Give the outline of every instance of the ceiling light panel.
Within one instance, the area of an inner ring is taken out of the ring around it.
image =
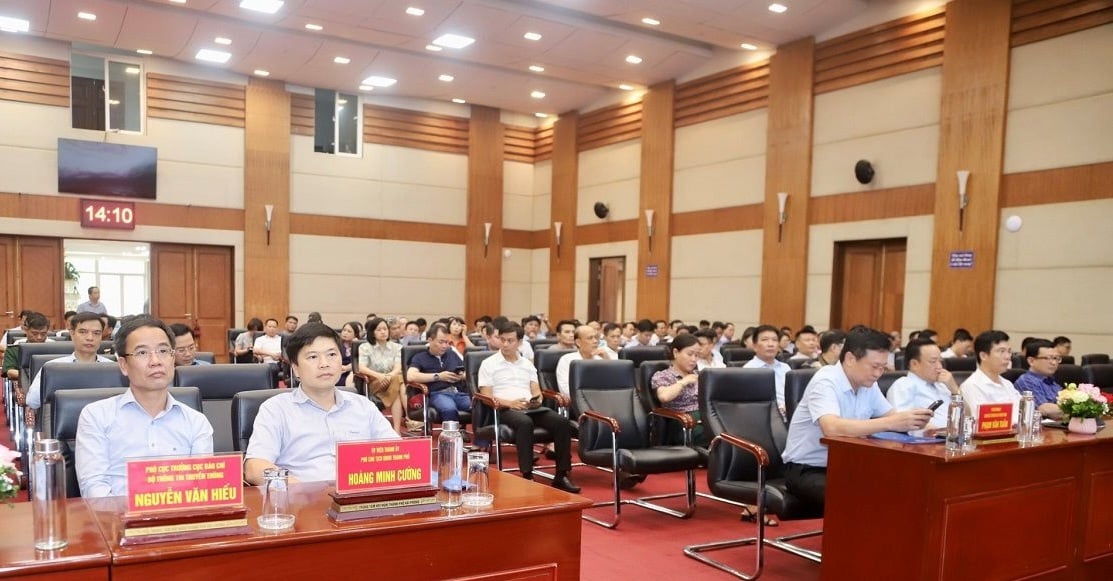
[[[28,32],[30,27],[30,23],[28,20],[4,16],[0,16],[0,31],[7,32]]]
[[[284,5],[284,0],[242,0],[239,4],[240,8],[268,14],[276,14]]]
[[[201,49],[196,53],[195,58],[198,60],[220,64],[227,63],[231,56],[228,52],[210,49]]]
[[[334,56],[333,62],[337,64],[341,64],[345,65],[350,63],[351,59],[347,57],[339,56],[335,57]]]
[[[474,43],[476,39],[465,36],[450,33],[444,34],[432,41],[432,44],[446,48],[457,49],[462,49]]]
[[[393,78],[382,76],[371,76],[362,80],[362,84],[374,87],[379,87],[383,88],[392,86],[397,83],[397,80]]]
[[[87,12],[78,12],[77,17],[83,20],[94,21],[98,18],[95,14]]]
[[[777,3],[773,3],[768,6],[768,10],[775,13],[783,13],[787,11],[788,7],[782,4]]]
[[[406,8],[405,12],[409,15],[414,16],[420,16],[424,15],[425,11],[419,7],[411,6]]]

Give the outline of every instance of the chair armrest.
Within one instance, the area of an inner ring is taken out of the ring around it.
[[[616,419],[606,416],[597,412],[591,411],[589,410],[582,413],[579,419],[581,423],[585,417],[586,418],[608,425],[607,426],[611,429],[612,433],[618,433],[621,431],[619,423]]]
[[[570,403],[569,398],[563,394],[557,391],[547,390],[542,389],[541,391],[543,399],[550,399],[556,402],[559,407],[568,407]]]
[[[673,410],[666,408],[660,407],[652,409],[651,414],[674,420],[680,422],[684,429],[691,429],[697,424],[690,414]]]
[[[479,393],[473,395],[473,401],[478,401],[493,409],[508,409],[507,406],[501,404],[495,397]]]
[[[412,389],[424,395],[428,396],[429,392],[428,386],[425,384],[414,382],[406,382],[405,386],[408,389]]]
[[[709,447],[709,452],[714,450],[721,440],[734,447],[748,452],[755,457],[761,467],[768,467],[770,462],[768,454],[764,448],[748,440],[726,433],[724,433],[714,438]]]

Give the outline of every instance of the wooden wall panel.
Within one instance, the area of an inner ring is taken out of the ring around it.
[[[535,163],[543,161],[552,159],[553,139],[554,130],[553,125],[548,125],[537,129],[535,136]]]
[[[808,224],[827,224],[926,215],[934,213],[935,191],[935,184],[920,185],[815,197],[810,200]]]
[[[798,328],[804,324],[808,243],[808,223],[812,158],[813,108],[814,97],[812,84],[815,47],[813,40],[809,38],[781,46],[771,60],[767,141],[761,300],[761,322]],[[778,192],[787,192],[789,196],[782,239],[778,242]]]
[[[1011,0],[963,0],[948,4],[941,100],[939,155],[935,205],[931,289],[928,325],[944,336],[950,336],[955,328],[988,329],[993,323],[999,220],[999,197],[1003,159],[1010,53],[1009,41]],[[959,201],[956,174],[958,170],[970,170],[964,229],[959,231]],[[949,255],[956,250],[974,252],[973,268],[954,269],[949,267]]]
[[[671,223],[675,151],[674,142],[675,83],[670,81],[651,87],[643,97],[641,145],[640,207],[638,223],[638,275],[636,313],[639,318],[670,318],[671,262]],[[652,237],[645,216],[647,209],[654,212]],[[657,266],[657,276],[645,276],[649,265]]]
[[[559,255],[555,237],[551,229],[548,237],[550,250],[549,295],[548,317],[552,320],[574,317],[574,302],[577,232],[578,161],[577,132],[580,116],[575,112],[560,115],[554,126],[552,154],[551,222],[562,222],[562,238]]]
[[[518,161],[528,163],[534,163],[536,159],[536,128],[507,125],[503,125],[504,136],[503,155],[507,161]]]
[[[940,7],[929,11],[904,17],[817,44],[815,52],[815,92],[818,94],[938,66],[942,63],[942,58],[945,18],[945,7]]]
[[[281,81],[250,78],[246,93],[244,180],[244,313],[287,313],[289,308],[290,268],[290,141],[289,134],[291,109],[290,97]],[[268,203],[275,206],[269,236],[265,224],[265,208]]]
[[[465,226],[456,225],[334,216],[295,213],[290,215],[290,234],[375,239],[452,244],[466,244]]]
[[[504,128],[500,121],[500,110],[493,108],[472,105],[469,127],[468,178],[468,198],[466,240],[465,320],[472,321],[483,315],[494,316],[501,312],[502,266],[502,234],[504,162]],[[491,223],[489,244],[485,246],[485,223]]]
[[[1079,166],[1007,174],[1002,177],[1000,204],[1001,208],[1113,198],[1113,161]]]
[[[142,226],[176,227],[206,229],[217,229],[239,231],[243,229],[243,210],[234,209],[164,204],[134,200],[136,224]],[[80,197],[5,193],[0,193],[0,217],[59,221],[80,223]]]
[[[1015,47],[1079,31],[1113,22],[1113,0],[1014,0],[1013,5],[1010,45]]]
[[[642,118],[642,101],[632,103],[614,105],[584,114],[579,120],[577,139],[580,152],[638,138],[641,134]]]
[[[469,150],[469,119],[416,111],[369,105],[364,105],[364,142],[398,146],[460,154],[467,154]]]
[[[290,130],[291,134],[314,137],[315,125],[315,100],[313,95],[291,93],[290,97],[291,103],[291,125]]]
[[[751,204],[746,205],[695,211],[673,214],[671,223],[672,235],[677,236],[728,232],[761,229],[764,209],[763,204]]]
[[[551,229],[531,231],[521,230],[503,229],[503,244],[506,248],[529,249],[543,249],[550,247]]]
[[[629,220],[609,221],[575,226],[577,245],[585,245],[627,241],[639,239],[639,220]]]
[[[70,67],[67,61],[4,52],[0,52],[0,100],[6,100],[63,107],[70,107]]]
[[[769,83],[769,61],[755,62],[676,85],[675,123],[676,128],[712,120],[767,106]]]
[[[244,128],[245,118],[245,90],[243,86],[153,73],[147,73],[147,117],[152,118],[160,118]]]

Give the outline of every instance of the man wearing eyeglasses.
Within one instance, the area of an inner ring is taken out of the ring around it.
[[[74,316],[70,325],[71,337],[74,344],[74,354],[51,360],[45,364],[50,366],[67,363],[84,363],[103,362],[112,363],[112,360],[97,353],[104,333],[104,322],[97,313],[83,312]],[[41,389],[40,385],[42,373],[42,368],[34,378],[28,389],[26,399],[26,405],[33,409],[38,409],[41,405]]]
[[[209,365],[209,362],[195,359],[196,349],[196,341],[191,328],[187,325],[179,323],[175,323],[169,327],[174,337],[174,366],[183,366]]]
[[[36,312],[32,312],[23,317],[21,328],[25,335],[25,339],[18,340],[4,353],[3,364],[4,377],[18,382],[20,370],[20,345],[24,343],[40,343],[50,340],[48,336],[49,330],[49,322],[45,315]]]
[[[161,321],[139,316],[124,323],[117,334],[114,345],[120,370],[129,379],[130,388],[122,394],[86,405],[79,418],[75,451],[75,468],[82,497],[120,496],[126,493],[126,460],[162,456],[206,455],[213,453],[213,428],[204,415],[175,400],[167,390],[174,376],[172,331]]]
[[[968,411],[976,417],[978,405],[994,403],[1013,403],[1011,426],[1016,424],[1019,411],[1020,395],[1009,380],[1000,375],[1011,366],[1011,350],[1008,333],[997,330],[990,330],[981,333],[975,338],[974,349],[979,361],[978,369],[966,380],[961,384],[960,389]]]
[[[1045,417],[1053,419],[1061,419],[1062,414],[1057,402],[1057,395],[1061,387],[1056,381],[1054,376],[1062,360],[1060,353],[1049,340],[1042,339],[1036,339],[1029,342],[1024,349],[1030,369],[1016,380],[1015,387],[1018,392],[1031,391],[1039,411]]]

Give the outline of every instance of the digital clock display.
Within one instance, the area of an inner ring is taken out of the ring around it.
[[[101,228],[135,230],[135,211],[133,203],[128,202],[82,199],[81,204],[80,222],[82,227],[91,228]]]

